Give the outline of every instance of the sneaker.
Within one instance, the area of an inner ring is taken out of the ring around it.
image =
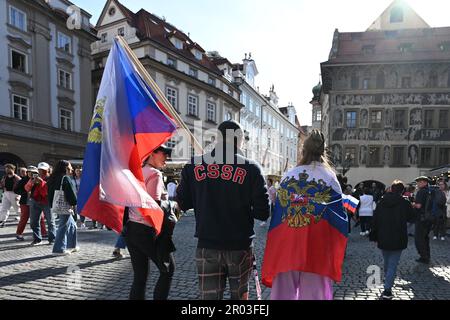
[[[440,239],[441,241],[445,241],[446,240],[445,237],[441,237]]]
[[[19,241],[25,241],[25,238],[24,237],[20,235],[16,235],[16,240]]]
[[[40,240],[35,240],[29,245],[32,246],[38,246],[43,245],[43,242]]]
[[[70,251],[72,253],[76,253],[80,251],[80,247],[78,245],[77,247],[69,249],[67,250]]]
[[[391,290],[384,290],[381,297],[384,300],[391,300],[393,299],[393,295]]]
[[[435,236],[434,235],[433,240],[437,240],[437,237]]]
[[[67,250],[62,251],[64,252],[53,252],[52,255],[55,256],[66,256],[71,254],[71,251]]]
[[[113,254],[113,258],[114,257],[118,259],[121,259],[125,256],[121,253],[120,248],[116,248],[113,252],[112,256]]]

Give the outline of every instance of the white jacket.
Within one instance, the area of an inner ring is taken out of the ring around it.
[[[359,216],[363,216],[365,217],[369,216],[373,216],[374,207],[375,205],[374,200],[372,195],[367,195],[365,194],[360,197],[360,201]]]

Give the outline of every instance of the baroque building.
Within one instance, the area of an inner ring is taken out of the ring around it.
[[[0,0],[0,90],[0,173],[1,177],[4,164],[9,162],[19,166],[35,164],[41,161],[52,163],[61,159],[79,159],[83,157],[92,110],[91,97],[91,43],[96,40],[95,31],[89,22],[91,15],[66,0],[36,0],[32,1],[18,0]]]
[[[408,183],[418,176],[428,173],[433,168],[450,164],[450,27],[432,28],[404,2],[395,0],[365,32],[350,32],[342,33],[335,31],[329,60],[321,64],[323,87],[314,93],[313,106],[314,111],[321,110],[321,119],[312,120],[314,125],[320,122],[325,129],[331,156],[336,167],[350,166],[349,182],[354,185],[363,181],[374,180],[389,185],[396,177]]]

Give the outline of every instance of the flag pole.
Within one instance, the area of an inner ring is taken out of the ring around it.
[[[203,153],[203,148],[189,129],[181,118],[178,113],[171,104],[166,97],[161,91],[156,83],[149,74],[145,67],[142,64],[139,59],[132,50],[122,36],[115,36],[121,46],[124,48],[133,62],[138,72],[151,88],[154,89],[158,97],[163,103],[172,117],[173,117],[177,124],[188,133],[188,135],[193,143],[193,145],[197,152]]]

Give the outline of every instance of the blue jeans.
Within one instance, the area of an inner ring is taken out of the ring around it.
[[[40,226],[40,222],[41,212],[44,212],[44,216],[47,223],[48,229],[48,240],[52,243],[55,239],[55,216],[51,214],[49,205],[43,205],[38,203],[31,199],[30,204],[30,225],[33,232],[33,237],[35,241],[42,241]]]
[[[397,267],[399,263],[402,251],[403,250],[392,251],[386,250],[382,250],[382,252],[384,259],[385,282],[384,290],[390,290],[393,286],[396,275],[397,269]]]
[[[120,236],[118,237],[115,245],[115,248],[125,249],[126,248],[126,244],[125,239],[122,235],[118,235]]]
[[[77,225],[71,214],[66,215],[59,215],[59,220],[58,229],[56,235],[55,243],[53,246],[53,252],[60,253],[67,249],[74,249],[77,245]]]

